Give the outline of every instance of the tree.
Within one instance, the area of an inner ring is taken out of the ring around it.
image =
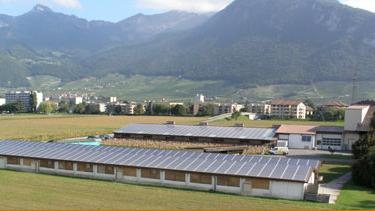
[[[25,110],[24,104],[21,102],[16,102],[14,103],[9,103],[4,105],[0,107],[0,112],[19,113],[27,112]]]
[[[35,92],[32,92],[30,95],[30,102],[31,108],[31,112],[36,112],[37,106],[37,96]]]
[[[237,120],[238,120],[241,115],[241,112],[235,111],[237,112],[232,113],[232,114],[231,118]]]
[[[58,112],[63,113],[69,113],[71,112],[71,108],[70,104],[65,102],[66,101],[63,101],[59,103],[58,108]]]
[[[171,114],[175,116],[183,116],[187,115],[187,108],[183,105],[175,105],[175,106],[171,108]]]
[[[57,111],[57,105],[55,103],[51,102],[44,102],[40,104],[39,108],[39,112],[46,114],[48,114],[53,113]]]
[[[137,105],[134,110],[134,114],[137,115],[143,115],[145,112],[144,106],[141,104],[137,104]]]
[[[84,110],[84,114],[99,114],[101,113],[97,105],[93,104],[87,104],[86,106],[85,104]]]
[[[369,152],[371,147],[375,146],[375,112],[374,114],[370,124],[370,130],[368,133],[361,136],[360,140],[353,144],[352,149],[353,154],[355,159],[360,159],[367,155],[368,155]]]
[[[79,114],[83,114],[85,113],[86,105],[85,103],[80,103],[82,104],[79,104],[75,106],[73,111],[75,112],[73,113]]]
[[[369,187],[375,188],[375,146],[369,148],[369,153],[359,160],[354,163],[352,169],[352,174],[353,180],[356,184]]]
[[[353,164],[352,169],[353,180],[356,184],[375,188],[375,112],[370,124],[370,130],[367,134],[362,136],[360,140],[353,145],[353,150],[354,158],[358,160]]]
[[[169,115],[170,111],[170,109],[169,105],[165,104],[156,104],[154,105],[153,106],[153,113],[156,115]]]
[[[198,116],[214,116],[215,114],[215,105],[211,104],[206,104],[208,105],[204,105],[200,111],[198,112]]]

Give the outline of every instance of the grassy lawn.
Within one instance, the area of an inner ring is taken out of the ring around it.
[[[239,123],[244,123],[246,127],[271,127],[274,125],[288,124],[291,125],[312,125],[333,126],[344,126],[344,122],[322,122],[303,120],[249,120],[249,119],[245,117],[241,117],[237,120],[233,120],[223,119],[212,122],[210,122],[211,125],[230,126],[232,126]]]
[[[324,204],[296,201],[258,198],[216,193],[203,192],[146,186],[122,184],[117,183],[73,178],[14,172],[10,171],[0,171],[0,188],[2,195],[0,198],[0,209],[31,209],[35,210],[40,209],[60,209],[71,210],[88,209],[93,210],[100,209],[102,210],[107,209],[115,210],[122,209],[140,209],[144,210],[153,209],[219,209],[281,209],[327,209],[335,207]]]
[[[324,159],[332,159],[341,160],[345,160],[349,161],[353,159],[352,155],[345,155],[337,154],[329,155],[326,154],[319,156]]]
[[[182,117],[160,117],[138,116],[99,116],[91,115],[93,116],[61,115],[16,115],[14,116],[6,115],[4,116],[0,116],[0,139],[36,140],[44,141],[54,139],[62,139],[109,133],[131,123],[164,123],[169,120],[173,120],[180,124],[196,124],[206,118]],[[21,129],[23,133],[19,133]]]
[[[344,188],[341,192],[336,207],[339,209],[360,209],[375,210],[375,190],[363,187],[358,186],[350,182]]]
[[[348,173],[351,169],[351,165],[347,164],[329,164],[324,163],[321,168],[320,171],[320,176],[323,176],[323,183],[327,183],[342,176],[346,173]]]

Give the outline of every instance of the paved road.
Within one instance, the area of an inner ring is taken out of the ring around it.
[[[344,159],[334,158],[329,158],[329,154],[330,156],[332,154],[328,151],[322,150],[315,150],[295,149],[289,149],[289,153],[288,157],[296,158],[309,159],[315,159],[319,160],[326,161],[341,163],[350,163],[353,161],[350,159]],[[351,156],[353,155],[349,152],[335,152],[334,155],[342,155],[347,156]]]
[[[347,182],[351,179],[351,173],[347,173],[341,177],[326,184],[321,184],[319,188],[319,194],[327,194],[331,195],[330,198],[329,203],[331,204],[335,204],[340,194],[341,189],[342,189]]]

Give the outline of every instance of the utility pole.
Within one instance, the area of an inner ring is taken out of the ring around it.
[[[356,103],[356,102],[358,99],[359,83],[358,85],[359,76],[358,65],[357,67],[356,65],[354,74],[353,79],[352,90],[352,94],[351,98],[352,96],[351,102],[352,104]]]

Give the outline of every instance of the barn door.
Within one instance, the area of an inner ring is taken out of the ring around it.
[[[251,180],[247,179],[246,179],[243,185],[243,190],[244,194],[251,194],[252,190],[252,185]]]

